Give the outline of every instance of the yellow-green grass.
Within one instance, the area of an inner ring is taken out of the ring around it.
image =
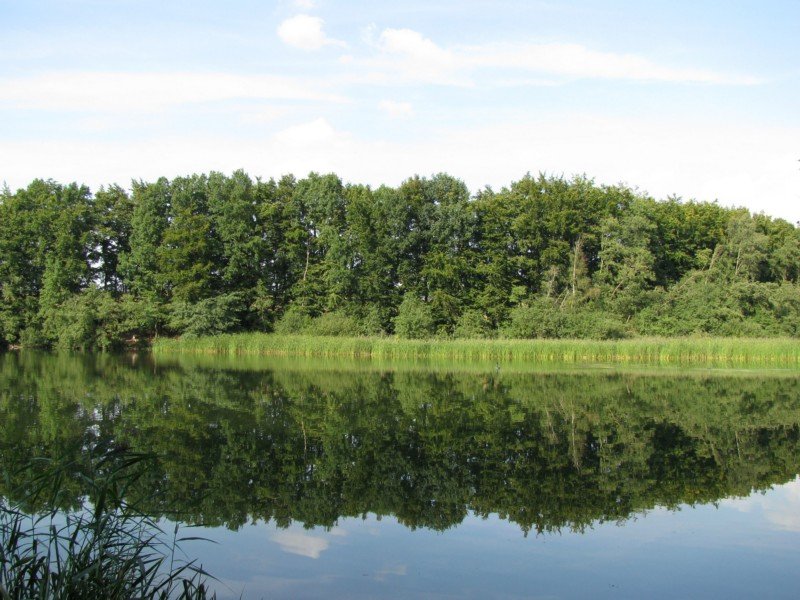
[[[409,340],[392,337],[347,337],[293,336],[257,333],[247,333],[187,338],[160,338],[153,343],[153,352],[158,356],[181,354],[205,354],[361,358],[388,360],[451,361],[473,361],[586,364],[608,363],[619,364],[729,366],[742,367],[800,367],[800,340],[785,338],[754,339],[748,338],[641,338],[621,340],[438,340]]]

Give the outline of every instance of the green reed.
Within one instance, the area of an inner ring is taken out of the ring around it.
[[[0,497],[0,599],[65,599],[69,598],[142,599],[200,598],[214,597],[208,591],[206,581],[208,574],[193,562],[176,558],[181,543],[198,538],[178,538],[178,526],[170,533],[165,532],[154,520],[139,512],[125,500],[125,493],[143,473],[151,456],[104,448],[99,454],[93,451],[88,472],[76,463],[39,468],[46,460],[26,467],[27,483],[19,501]],[[92,502],[78,511],[65,511],[58,508],[63,504],[67,479],[79,477]]]
[[[152,347],[156,355],[181,354],[242,354],[279,356],[441,360],[585,364],[602,363],[677,365],[792,367],[800,365],[800,341],[786,338],[753,339],[735,338],[642,338],[619,340],[570,340],[566,339],[504,340],[408,340],[391,337],[348,337],[292,336],[250,333],[205,337],[158,339]]]

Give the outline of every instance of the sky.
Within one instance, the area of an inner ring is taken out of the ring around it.
[[[600,184],[626,184],[659,199],[674,196],[748,208],[795,222],[800,220],[800,51],[800,1],[709,0],[649,2],[618,0],[527,1],[495,0],[361,2],[328,0],[227,0],[0,0],[0,179],[14,190],[37,178],[84,183],[92,187],[201,172],[242,170],[266,179],[288,173],[335,172],[347,182],[394,186],[411,176],[445,172],[464,180],[473,192],[488,186],[498,191],[529,172],[568,177],[585,174]]]

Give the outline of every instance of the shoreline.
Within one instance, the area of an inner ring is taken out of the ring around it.
[[[338,337],[257,333],[242,333],[200,337],[162,338],[155,339],[150,350],[156,356],[187,354],[333,358],[471,361],[586,364],[616,364],[791,367],[800,366],[800,341],[792,338],[639,338],[619,340],[555,339],[438,339],[414,340],[391,337]]]

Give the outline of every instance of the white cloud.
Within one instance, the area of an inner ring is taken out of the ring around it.
[[[287,45],[304,50],[317,50],[327,45],[346,46],[344,42],[327,37],[323,29],[325,23],[321,18],[303,14],[284,20],[279,26],[277,32],[281,40]]]
[[[377,25],[375,23],[371,23],[361,29],[361,41],[369,45],[373,45],[376,43],[375,40],[378,29]]]
[[[322,553],[330,547],[330,540],[325,537],[310,534],[307,531],[295,529],[285,529],[277,531],[270,536],[271,540],[279,545],[281,549],[285,552],[302,556],[314,559],[318,559]],[[325,535],[336,538],[343,538],[347,536],[347,531],[339,527],[335,527],[325,532]]]
[[[378,105],[379,108],[393,118],[398,118],[409,117],[413,115],[413,108],[411,104],[407,102],[401,102],[389,100],[382,100]]]
[[[261,125],[270,123],[286,115],[291,111],[287,106],[264,106],[253,110],[248,110],[240,113],[239,116],[240,121],[246,124]]]
[[[676,68],[660,65],[638,55],[595,51],[579,44],[518,44],[502,43],[460,48],[460,60],[466,66],[476,68],[501,69],[513,69],[543,73],[571,78],[586,78],[716,84],[755,84],[759,81],[752,77],[730,76],[703,69],[687,68]]]
[[[444,49],[418,32],[408,29],[385,29],[380,35],[377,41],[371,44],[378,52],[378,56],[360,62],[365,66],[373,69],[368,78],[389,83],[404,83],[409,81],[442,84],[465,85],[469,83],[462,73],[457,55],[453,51]],[[375,32],[369,31],[365,35],[372,36]]]
[[[310,145],[327,144],[333,143],[337,138],[338,134],[325,118],[319,118],[313,121],[289,127],[281,131],[274,135],[273,140],[277,143],[294,147],[305,147]]]
[[[746,513],[761,511],[766,519],[777,529],[785,531],[800,532],[800,477],[791,482],[776,487],[765,494],[754,493],[746,498],[724,500],[721,504]]]
[[[327,550],[329,546],[329,541],[324,538],[313,536],[303,532],[285,530],[281,530],[272,535],[270,539],[279,545],[281,549],[285,552],[302,556],[314,559],[318,559],[323,551]]]
[[[686,83],[749,85],[759,83],[758,78],[720,73],[705,69],[674,67],[660,64],[642,56],[628,53],[601,52],[575,43],[490,43],[482,45],[443,47],[416,31],[409,29],[384,29],[375,42],[374,27],[369,27],[362,36],[367,44],[377,51],[376,55],[357,61],[362,65],[373,70],[368,79],[387,83],[418,82],[468,86],[475,85],[476,80],[494,79],[502,74],[505,80],[538,84],[552,85],[553,79],[530,78],[529,73],[545,75],[564,80],[585,79],[628,80]]]
[[[519,179],[526,171],[562,174],[587,173],[601,183],[629,182],[660,198],[673,194],[705,201],[718,198],[723,205],[741,205],[795,222],[800,216],[800,170],[797,166],[796,145],[800,129],[738,125],[725,127],[699,123],[616,119],[570,114],[553,114],[545,118],[453,130],[426,129],[424,134],[403,143],[359,138],[336,128],[327,119],[319,118],[292,126],[265,138],[245,140],[199,134],[182,137],[152,137],[143,141],[46,140],[21,142],[0,139],[0,181],[6,179],[12,188],[24,186],[37,177],[83,182],[95,189],[105,182],[125,183],[136,177],[151,180],[199,171],[244,169],[254,176],[275,177],[291,172],[301,177],[310,171],[334,172],[350,182],[395,185],[411,175],[444,171],[463,179],[475,191],[488,183],[497,189]]]
[[[106,111],[113,112],[161,110],[173,106],[192,103],[224,101],[234,99],[277,99],[343,101],[341,97],[321,90],[315,85],[283,77],[256,75],[237,75],[221,73],[195,73],[181,72],[147,73],[61,71],[32,76],[0,79],[0,107],[5,107],[54,111]]]

